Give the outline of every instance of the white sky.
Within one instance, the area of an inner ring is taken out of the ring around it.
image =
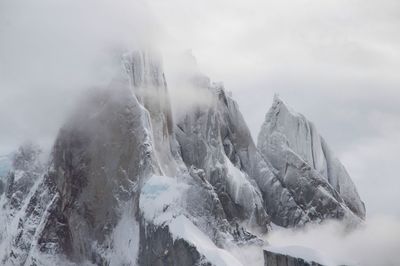
[[[167,68],[169,60],[173,60],[171,50],[191,49],[198,61],[200,68],[215,81],[222,81],[238,102],[255,138],[265,115],[271,104],[273,94],[278,93],[293,109],[306,115],[316,126],[346,166],[358,187],[369,213],[400,216],[400,180],[397,168],[399,163],[400,133],[400,0],[205,0],[199,1],[177,0],[150,0],[146,1],[120,0],[109,1],[105,0],[2,0],[0,7],[0,153],[7,152],[24,139],[33,138],[47,144],[51,141],[82,88],[100,83],[111,75],[109,55],[149,42],[163,50]]]

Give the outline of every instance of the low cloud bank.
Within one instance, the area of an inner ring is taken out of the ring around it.
[[[319,225],[310,225],[301,230],[280,229],[276,229],[269,234],[265,239],[273,246],[283,247],[300,246],[312,249],[318,252],[325,257],[331,259],[338,264],[371,266],[382,265],[400,265],[400,254],[399,250],[400,244],[400,219],[397,217],[381,216],[370,217],[361,227],[349,232],[342,223],[331,221]]]

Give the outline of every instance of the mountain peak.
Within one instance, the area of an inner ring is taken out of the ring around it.
[[[273,99],[273,103],[276,104],[282,103],[282,101],[279,94],[278,93],[274,93]]]
[[[321,186],[330,191],[331,195],[339,209],[342,202],[345,202],[349,211],[361,218],[365,218],[365,208],[351,179],[344,167],[332,152],[324,140],[319,134],[314,124],[308,120],[305,116],[292,110],[275,94],[273,104],[271,108],[268,112],[264,123],[258,137],[258,147],[262,154],[271,162],[273,167],[277,169],[279,178],[285,183],[291,178],[299,179],[303,174],[304,170],[303,166],[308,167],[306,171],[310,180],[305,179],[304,188],[308,187],[307,182],[316,179],[321,182]],[[316,191],[315,194],[321,194]]]
[[[89,262],[99,265],[242,265],[224,247],[255,245],[261,248],[263,241],[250,232],[268,233],[271,223],[285,227],[294,227],[331,218],[341,219],[348,218],[358,222],[365,212],[354,186],[343,167],[335,158],[310,122],[287,107],[277,94],[262,129],[257,148],[237,104],[221,83],[212,83],[199,72],[184,72],[192,83],[184,84],[208,93],[212,104],[203,105],[187,110],[180,121],[173,121],[168,89],[160,57],[152,51],[135,51],[124,56],[125,72],[107,88],[97,89],[78,108],[58,133],[47,168],[30,166],[37,156],[36,149],[29,147],[21,149],[16,171],[12,172],[1,200],[6,202],[3,214],[11,219],[0,225],[0,244],[7,249],[1,254],[0,260],[7,265],[47,265],[40,260],[49,257],[53,260],[49,265],[61,265],[70,264],[57,259],[64,258],[80,265]]]

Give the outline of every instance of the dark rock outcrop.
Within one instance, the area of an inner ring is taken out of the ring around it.
[[[313,261],[309,262],[301,258],[298,258],[287,255],[276,253],[270,251],[264,250],[264,258],[265,266],[325,266],[323,265]]]
[[[150,224],[141,224],[140,239],[141,237],[143,245],[140,246],[138,264],[144,266],[181,266],[185,265],[212,266],[203,255],[199,253],[195,246],[182,239],[174,239],[169,230],[168,226],[157,226]],[[142,223],[146,223],[144,220]]]

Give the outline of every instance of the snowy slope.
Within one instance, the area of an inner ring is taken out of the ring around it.
[[[140,197],[140,209],[143,213],[143,218],[148,222],[159,226],[168,227],[171,236],[173,240],[181,239],[196,248],[199,254],[204,257],[203,261],[207,261],[217,266],[241,265],[233,256],[226,251],[216,246],[209,236],[200,230],[188,217],[193,217],[186,212],[183,204],[183,200],[188,191],[190,185],[181,180],[181,182],[174,178],[163,176],[152,176],[143,186]]]

